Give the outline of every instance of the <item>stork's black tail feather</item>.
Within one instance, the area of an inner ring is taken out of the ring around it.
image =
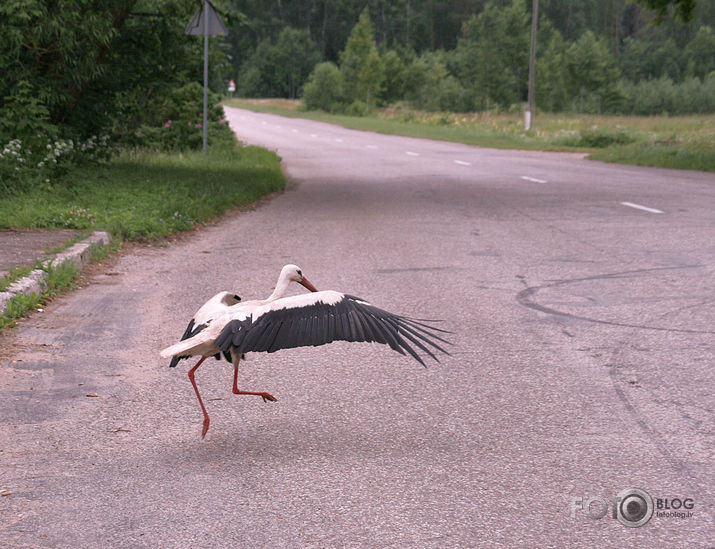
[[[185,331],[180,340],[181,341],[185,340],[192,337],[200,332],[208,326],[208,324],[201,324],[195,327],[194,319],[191,319]],[[183,356],[174,356],[170,362],[169,367],[172,368],[177,366],[180,360],[190,358],[188,354]],[[220,355],[217,354],[215,358],[220,359]]]

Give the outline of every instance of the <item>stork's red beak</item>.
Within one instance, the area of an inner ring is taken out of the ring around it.
[[[309,282],[307,278],[303,277],[299,283],[312,292],[317,292],[318,290]]]

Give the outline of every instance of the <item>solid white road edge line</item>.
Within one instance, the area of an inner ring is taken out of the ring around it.
[[[540,179],[527,176],[520,176],[521,179],[537,183],[547,183],[547,181],[545,180]]]

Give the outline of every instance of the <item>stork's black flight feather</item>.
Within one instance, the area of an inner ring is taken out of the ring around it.
[[[327,304],[320,301],[304,306],[272,310],[260,315],[255,321],[250,317],[243,320],[234,319],[224,327],[214,344],[225,354],[232,349],[238,352],[274,352],[278,350],[306,346],[317,346],[340,340],[354,342],[375,342],[389,345],[394,350],[402,354],[406,352],[423,365],[423,361],[412,346],[416,347],[438,361],[433,350],[449,354],[438,342],[450,343],[437,334],[449,332],[417,320],[393,314],[378,308],[357,297],[346,295],[335,304]]]

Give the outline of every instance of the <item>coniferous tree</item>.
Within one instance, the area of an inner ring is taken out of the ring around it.
[[[375,43],[373,28],[368,9],[366,7],[361,14],[359,19],[348,38],[345,48],[340,56],[340,67],[343,77],[345,89],[353,100],[363,101],[368,105],[370,101],[379,95],[382,89],[385,77],[384,68]]]
[[[566,52],[567,46],[561,34],[547,22],[541,24],[540,35],[540,47],[538,53],[536,69],[537,74],[535,96],[538,108],[551,112],[558,112],[567,107],[569,98],[567,86],[568,74],[565,63]]]

